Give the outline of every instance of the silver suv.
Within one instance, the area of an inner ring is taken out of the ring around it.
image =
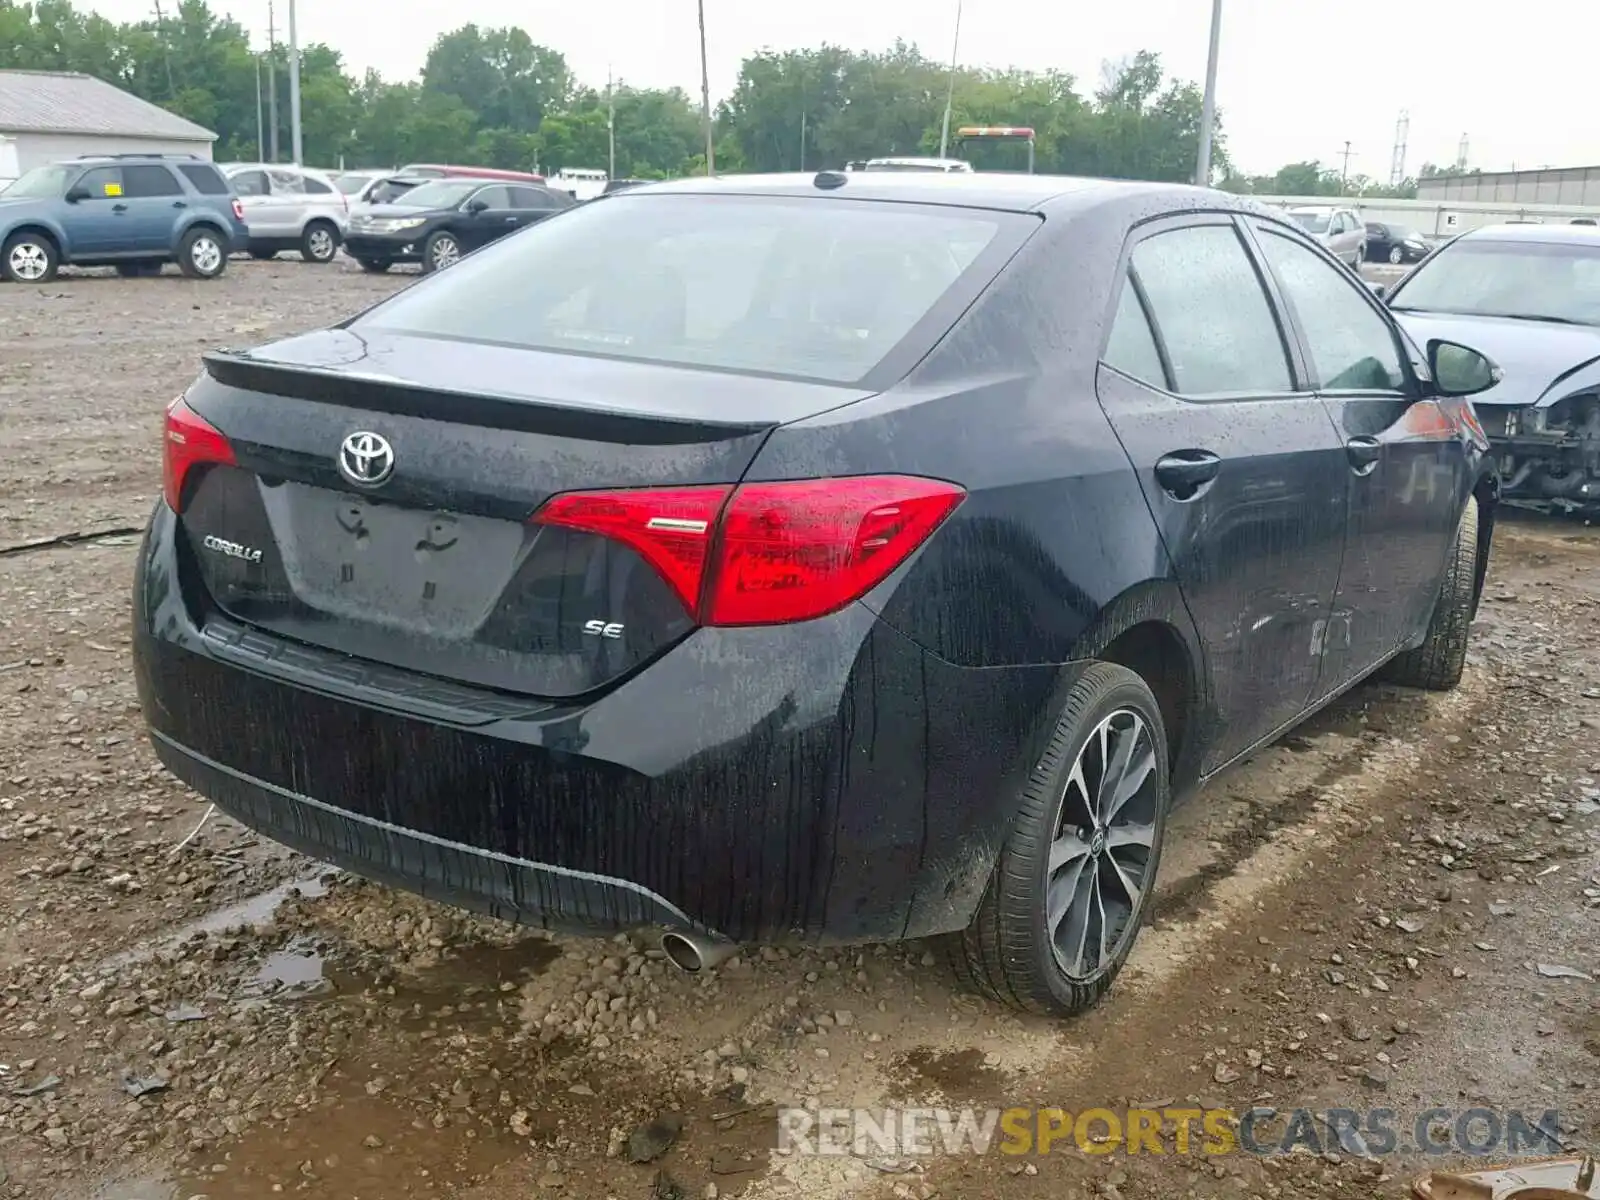
[[[297,250],[307,262],[326,263],[333,261],[344,238],[348,220],[347,200],[328,175],[314,169],[284,164],[230,163],[221,167],[240,199],[249,233],[249,253],[256,259],[270,259],[283,250]]]
[[[1288,208],[1287,215],[1323,244],[1336,257],[1358,272],[1366,253],[1367,234],[1365,225],[1352,208],[1319,205]]]

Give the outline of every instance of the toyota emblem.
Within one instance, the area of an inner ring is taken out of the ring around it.
[[[373,432],[359,431],[347,435],[341,446],[338,461],[340,472],[350,482],[361,487],[374,487],[386,481],[393,472],[395,461],[394,450],[386,438]]]

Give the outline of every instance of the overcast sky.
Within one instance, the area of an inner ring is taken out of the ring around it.
[[[1289,161],[1313,158],[1336,166],[1351,142],[1350,172],[1388,178],[1399,111],[1409,109],[1408,174],[1425,161],[1453,163],[1462,133],[1469,135],[1471,164],[1484,169],[1600,164],[1600,121],[1595,120],[1595,48],[1600,42],[1600,5],[1588,0],[1521,0],[1510,8],[1466,0],[1225,0],[1219,94],[1230,151],[1246,171],[1268,172]],[[680,86],[698,96],[699,62],[694,0],[389,0],[378,8],[353,0],[297,0],[300,38],[329,43],[358,71],[371,66],[396,80],[415,76],[437,34],[470,21],[486,26],[520,24],[534,40],[560,50],[581,79],[603,85],[608,67],[635,86]],[[1203,0],[965,0],[959,52],[963,64],[1066,69],[1091,93],[1099,82],[1102,64],[1147,48],[1160,53],[1169,72],[1199,81],[1204,77],[1211,3]],[[880,49],[902,37],[938,60],[950,54],[956,0],[705,0],[713,102],[731,90],[742,56],[762,48],[794,49],[829,41],[856,49]],[[265,43],[268,0],[211,0]],[[87,6],[119,21],[148,17],[151,0],[90,0]],[[276,0],[281,30],[289,0]]]

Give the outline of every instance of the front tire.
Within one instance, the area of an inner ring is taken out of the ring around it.
[[[178,263],[183,273],[191,278],[212,279],[223,274],[227,266],[227,256],[220,234],[206,225],[189,229],[181,241],[178,254]]]
[[[461,249],[459,241],[448,231],[440,230],[430,235],[424,244],[421,264],[423,273],[432,273],[452,265],[461,258]]]
[[[6,280],[16,283],[47,283],[55,278],[59,265],[59,254],[53,242],[42,234],[24,231],[11,236],[0,250],[0,272]]]
[[[1457,686],[1464,672],[1470,625],[1474,614],[1478,556],[1479,509],[1476,497],[1469,497],[1444,574],[1435,606],[1423,643],[1393,659],[1385,672],[1386,678],[1399,685],[1438,691],[1450,690]]]
[[[947,956],[958,978],[986,995],[1022,1010],[1056,1016],[1076,1015],[1094,1006],[1110,987],[1130,953],[1143,920],[1158,869],[1170,797],[1167,737],[1159,706],[1144,680],[1124,667],[1096,662],[1072,686],[1046,751],[1029,778],[1015,826],[1002,849],[972,925],[944,939]]]
[[[325,221],[313,221],[308,224],[302,234],[300,253],[305,261],[320,264],[330,263],[338,252],[340,240],[337,228],[332,223]]]

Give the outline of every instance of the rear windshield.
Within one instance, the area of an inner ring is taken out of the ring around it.
[[[334,181],[336,186],[341,193],[348,195],[354,195],[359,193],[371,182],[372,176],[354,174],[344,174],[337,177]]]
[[[397,203],[399,199],[415,190],[418,185],[416,181],[386,180],[375,185],[369,195],[370,202],[379,205]]]
[[[1311,233],[1318,234],[1327,232],[1331,223],[1331,214],[1326,212],[1299,212],[1291,211],[1287,214],[1303,228]]]
[[[404,332],[557,351],[849,383],[865,378],[954,288],[971,301],[1038,222],[1022,215],[936,206],[747,196],[663,195],[624,192],[601,204],[579,206],[483,251],[384,302],[359,323]],[[928,348],[949,326],[928,333]]]

